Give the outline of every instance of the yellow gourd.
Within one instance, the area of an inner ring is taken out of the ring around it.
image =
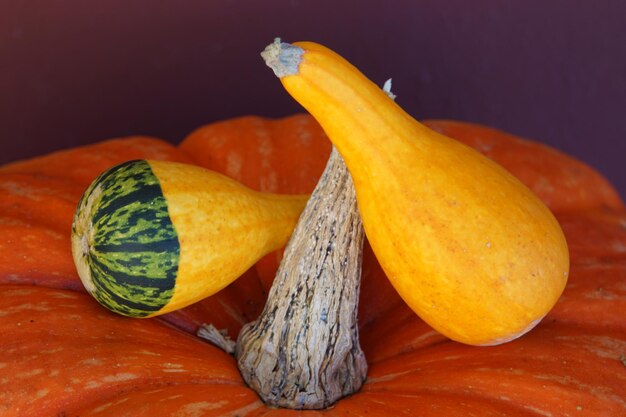
[[[345,161],[354,181],[359,207],[368,240],[391,283],[409,306],[436,330],[457,341],[477,345],[499,344],[517,337],[534,327],[556,302],[565,287],[569,269],[568,248],[561,228],[548,208],[522,183],[500,166],[467,146],[427,128],[403,111],[386,92],[374,84],[343,58],[323,46],[308,42],[289,44],[276,41],[263,52],[264,59],[280,78],[285,89],[317,119]]]
[[[285,245],[309,196],[291,196],[256,192],[220,174],[195,166],[165,161],[135,160],[118,165],[101,174],[86,190],[77,208],[72,229],[72,250],[76,266],[84,286],[101,304],[118,313],[134,317],[151,317],[182,308],[215,293],[235,280],[264,255]]]

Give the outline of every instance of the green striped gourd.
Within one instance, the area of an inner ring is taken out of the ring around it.
[[[132,317],[148,317],[163,314],[186,306],[215,293],[236,279],[264,255],[285,245],[306,202],[307,196],[290,196],[256,192],[220,174],[195,166],[164,161],[134,160],[116,166],[103,173],[87,188],[77,207],[72,228],[72,252],[79,275],[87,291],[104,306],[115,312]]]

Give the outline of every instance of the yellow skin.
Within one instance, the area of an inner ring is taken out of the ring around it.
[[[518,337],[536,325],[555,304],[566,284],[569,268],[568,247],[560,226],[548,208],[526,187],[503,168],[472,149],[425,127],[407,114],[383,91],[343,58],[323,46],[308,41],[294,44],[303,53],[292,60],[298,71],[289,75],[279,74],[286,90],[316,118],[343,157],[355,183],[357,198],[367,237],[379,261],[394,287],[409,306],[436,330],[456,341],[476,345],[499,344]]]
[[[181,248],[178,273],[173,297],[166,306],[150,316],[159,315],[182,308],[215,293],[225,287],[241,275],[264,255],[285,245],[290,236],[308,197],[283,195],[255,192],[230,179],[216,173],[197,167],[169,162],[149,161],[152,170],[159,179],[163,194],[167,201],[169,213],[178,234]]]

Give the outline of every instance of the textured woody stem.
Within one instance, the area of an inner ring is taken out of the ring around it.
[[[358,212],[353,183],[340,155],[333,149],[327,166],[303,213],[287,247],[263,312],[256,321],[245,326],[239,335],[236,352],[239,368],[246,382],[270,405],[299,409],[319,409],[328,407],[339,399],[358,390],[366,379],[367,363],[359,344],[357,309],[360,284],[362,246],[364,233]]]

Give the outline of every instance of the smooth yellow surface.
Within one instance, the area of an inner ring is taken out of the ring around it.
[[[504,169],[472,149],[425,127],[407,114],[383,91],[337,54],[318,44],[304,42],[295,44],[305,50],[298,74],[280,78],[286,90],[318,120],[344,159],[353,178],[366,234],[381,265],[399,294],[419,316],[444,335],[464,343],[480,345],[501,343],[516,337],[533,327],[553,306],[564,289],[569,269],[568,248],[560,226],[545,205],[527,188]]]
[[[159,178],[163,194],[167,201],[169,213],[179,238],[181,251],[174,295],[166,306],[153,315],[158,315],[181,308],[217,292],[240,276],[264,255],[285,245],[290,236],[309,196],[280,195],[256,192],[222,175],[199,167],[169,162],[148,161],[154,173]]]

